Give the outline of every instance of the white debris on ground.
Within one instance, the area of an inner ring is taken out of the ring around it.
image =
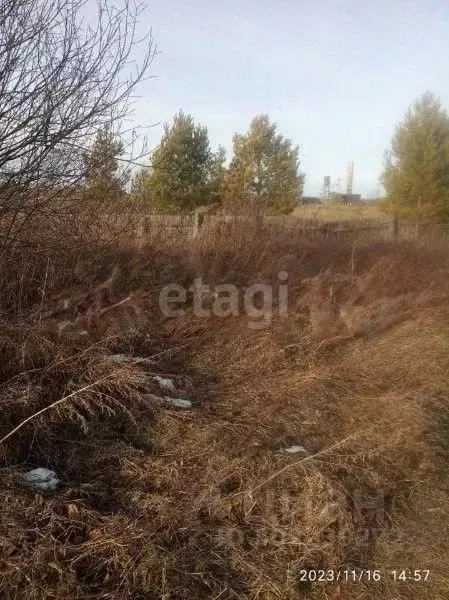
[[[158,375],[154,375],[153,378],[159,385],[162,388],[164,388],[170,391],[175,391],[175,386],[173,381],[169,378],[165,378],[163,377]]]
[[[109,361],[117,363],[127,362],[132,364],[145,363],[151,363],[151,360],[140,357],[133,357],[120,353],[113,354],[106,357]],[[175,392],[176,388],[174,381],[170,378],[159,375],[152,375],[152,379],[158,383],[161,389],[168,391]],[[187,409],[192,408],[192,401],[187,399],[164,396],[164,400],[176,408]],[[157,399],[158,399],[158,396],[152,396]]]
[[[108,355],[107,359],[112,362],[116,362],[118,363],[127,361],[130,358],[123,354],[114,354],[109,356]]]
[[[190,400],[179,398],[175,398],[167,396],[166,395],[164,399],[172,405],[178,408],[182,408],[186,409],[192,407],[192,403]]]
[[[121,353],[113,354],[105,358],[111,362],[120,363],[124,362],[135,363],[141,363],[150,362],[150,360],[142,357],[134,357]],[[172,379],[158,375],[153,375],[152,378],[159,384],[161,388],[164,388],[170,391],[175,391],[175,385]]]
[[[288,455],[292,455],[301,454],[307,455],[308,453],[306,449],[302,446],[298,445],[293,445],[291,446],[280,450],[280,453]]]
[[[132,364],[145,363],[152,364],[151,359],[142,357],[134,357],[126,355],[121,353],[116,353],[118,354],[114,354],[104,357],[108,360],[112,362],[119,363],[127,362]]]
[[[37,468],[23,474],[25,481],[32,487],[40,491],[45,492],[51,492],[56,490],[58,486],[59,482],[55,472],[51,470],[44,468]]]

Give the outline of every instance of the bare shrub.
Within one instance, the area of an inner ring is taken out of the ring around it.
[[[119,7],[105,0],[96,4],[96,13],[93,26],[86,25],[83,15],[86,4],[81,0],[64,0],[57,2],[50,0],[2,0],[0,4],[0,217],[2,254],[26,230],[36,230],[36,222],[64,223],[73,220],[72,208],[81,202],[79,195],[73,195],[84,175],[84,153],[93,135],[104,126],[110,126],[127,115],[133,91],[146,74],[154,56],[154,45],[151,37],[140,39],[136,29],[139,7],[128,2]],[[139,61],[129,68],[138,50]],[[51,225],[43,232],[51,235]],[[45,241],[41,235],[40,246]]]

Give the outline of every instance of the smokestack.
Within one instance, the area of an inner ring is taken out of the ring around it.
[[[354,168],[354,164],[351,160],[348,164],[347,175],[347,189],[346,191],[347,195],[352,195],[353,191],[353,186]]]

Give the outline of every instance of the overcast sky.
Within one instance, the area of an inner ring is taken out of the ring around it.
[[[179,109],[192,113],[195,119],[208,127],[212,146],[223,144],[230,154],[234,132],[244,133],[255,114],[266,113],[278,125],[279,131],[300,145],[301,169],[306,175],[305,194],[319,194],[324,175],[330,175],[334,184],[339,176],[345,183],[347,162],[353,159],[355,166],[354,191],[370,197],[375,194],[382,165],[384,151],[390,140],[395,126],[411,103],[424,91],[430,90],[439,95],[445,106],[449,106],[449,0],[149,0],[144,23],[151,26],[159,51],[152,68],[152,74],[158,76],[143,83],[135,108],[134,123],[168,122]],[[150,130],[150,142],[156,146],[162,132],[162,124]]]

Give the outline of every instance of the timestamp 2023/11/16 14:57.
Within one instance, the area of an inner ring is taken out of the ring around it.
[[[430,575],[430,570],[426,569],[420,569],[400,568],[386,571],[378,569],[301,569],[299,577],[300,582],[336,583],[379,582],[389,579],[399,583],[404,582],[424,582],[428,580]]]

